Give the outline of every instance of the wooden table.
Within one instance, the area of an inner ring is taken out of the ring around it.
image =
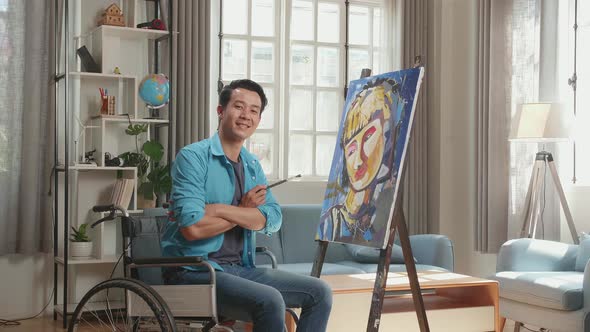
[[[419,282],[422,290],[430,331],[435,332],[447,331],[451,332],[468,331],[499,331],[498,290],[498,282],[459,274],[436,271],[424,271],[418,273]],[[360,274],[358,275],[328,275],[320,277],[331,285],[333,292],[333,306],[327,331],[365,331],[366,329],[374,284],[375,274]],[[419,328],[406,272],[389,272],[380,326],[380,331],[419,331]]]

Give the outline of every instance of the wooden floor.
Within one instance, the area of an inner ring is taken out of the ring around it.
[[[22,322],[20,326],[8,327],[0,327],[0,332],[60,332],[67,331],[61,328],[62,320],[54,321],[51,316],[46,316],[44,317],[30,320]],[[503,332],[510,332],[514,330],[514,326],[512,321],[507,321]]]

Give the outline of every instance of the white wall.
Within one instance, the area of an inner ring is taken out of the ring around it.
[[[455,268],[457,272],[480,276],[490,276],[495,270],[496,255],[482,255],[474,251],[474,221],[476,216],[475,179],[475,111],[477,24],[477,2],[470,0],[432,0],[433,17],[429,23],[433,34],[432,39],[429,44],[435,57],[433,66],[434,90],[430,97],[431,114],[436,114],[440,133],[438,146],[433,146],[432,150],[438,150],[439,164],[438,182],[440,190],[437,204],[439,232],[448,236],[453,241],[455,249]]]
[[[39,254],[40,255],[9,255],[0,257],[0,318],[7,319],[12,319],[28,317],[37,314],[45,305],[48,301],[50,297],[53,285],[53,271],[52,256]],[[52,300],[48,309],[53,307]]]

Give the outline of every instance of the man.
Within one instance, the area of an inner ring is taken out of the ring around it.
[[[217,299],[218,311],[221,316],[254,322],[254,331],[283,331],[286,307],[302,307],[297,331],[325,331],[332,303],[331,288],[320,279],[271,269],[254,267],[255,241],[254,230],[269,235],[279,230],[282,222],[281,210],[271,192],[266,190],[266,179],[258,160],[243,147],[244,141],[253,134],[259,124],[267,99],[261,86],[250,80],[236,80],[225,87],[220,94],[217,112],[219,119],[218,132],[210,138],[184,147],[178,154],[171,171],[173,183],[171,208],[175,222],[169,222],[162,240],[163,253],[167,256],[203,256],[217,269]],[[209,281],[209,273],[189,267],[166,270],[165,277],[168,284],[194,284]]]

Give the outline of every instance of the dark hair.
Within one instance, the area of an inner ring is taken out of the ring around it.
[[[257,83],[251,80],[247,79],[242,79],[238,80],[233,80],[229,85],[224,86],[219,95],[219,104],[224,110],[230,100],[233,90],[240,88],[255,92],[258,94],[261,100],[261,106],[260,113],[262,114],[268,102],[266,96],[262,87]]]

